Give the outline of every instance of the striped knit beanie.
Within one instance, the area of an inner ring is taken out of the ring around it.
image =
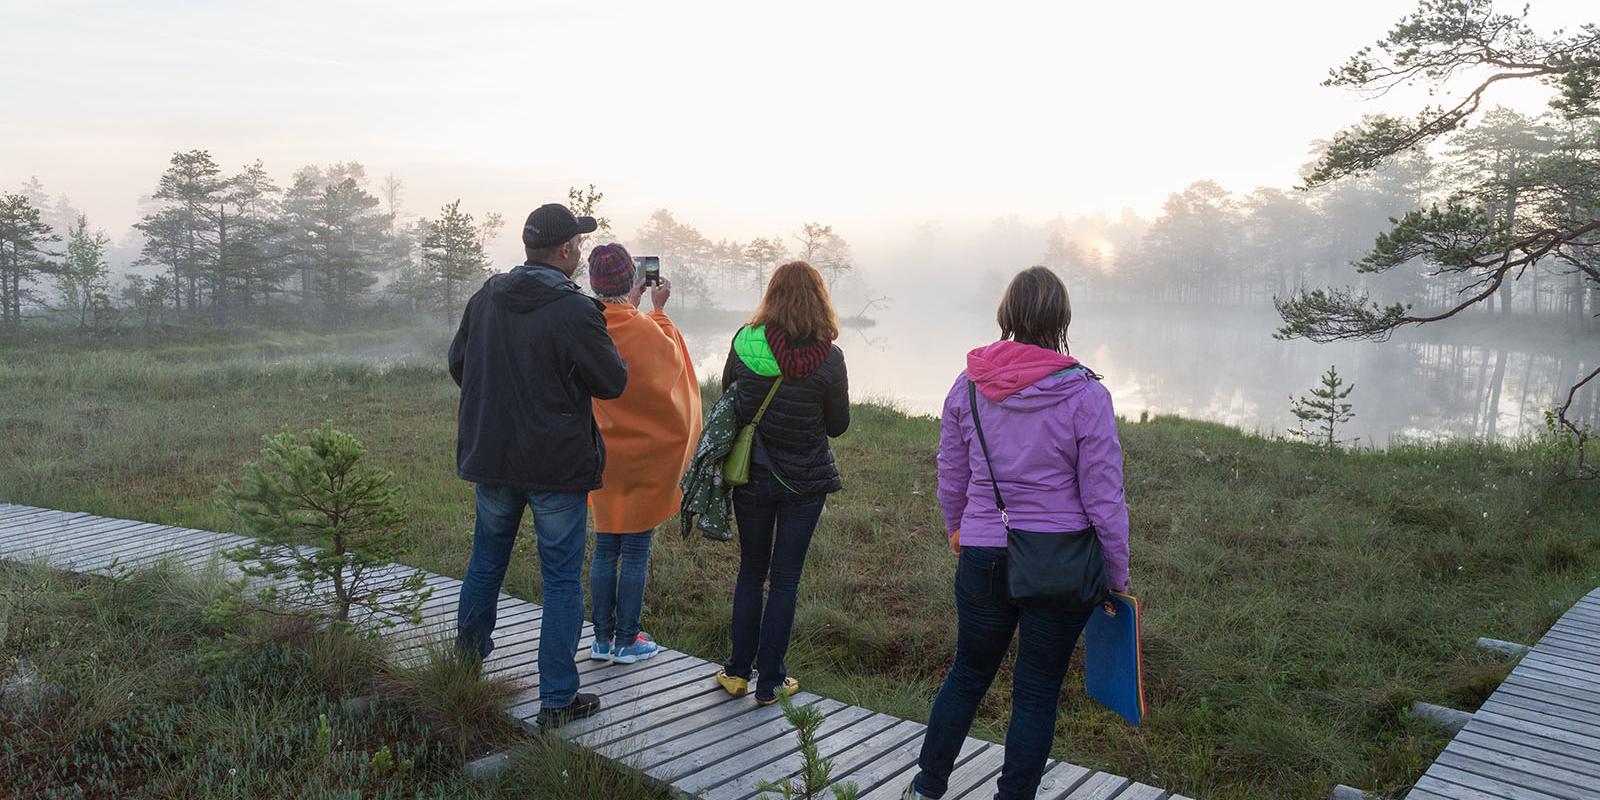
[[[588,255],[588,273],[592,291],[599,297],[622,297],[628,295],[634,287],[636,273],[634,260],[621,243],[608,243],[594,247]]]

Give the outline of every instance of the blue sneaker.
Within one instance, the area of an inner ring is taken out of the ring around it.
[[[640,632],[632,643],[626,646],[616,648],[612,659],[615,664],[631,664],[646,660],[655,656],[661,648],[647,634]]]
[[[589,656],[591,660],[601,661],[605,661],[609,662],[613,660],[614,654],[610,642],[601,643],[603,642],[596,641],[591,647]]]

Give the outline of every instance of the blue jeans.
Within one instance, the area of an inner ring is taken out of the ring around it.
[[[651,530],[639,533],[621,534],[597,532],[589,579],[595,639],[597,643],[614,642],[617,648],[632,645],[640,631],[640,618],[653,536]],[[620,555],[620,581],[618,576]]]
[[[789,492],[766,470],[753,465],[749,484],[734,491],[734,505],[740,545],[740,566],[734,594],[731,629],[732,655],[724,667],[729,675],[749,679],[753,663],[759,675],[755,693],[761,698],[771,697],[787,675],[784,659],[788,648],[797,601],[797,591],[807,551],[827,498],[823,493],[800,495]]]
[[[997,798],[1034,798],[1053,743],[1060,691],[1073,651],[1093,608],[1052,608],[1014,605],[1008,597],[1007,552],[1003,547],[962,547],[955,581],[958,633],[954,663],[933,704],[919,760],[920,773],[914,778],[917,791],[931,798],[941,798],[948,787],[948,780],[979,705],[995,677],[1016,630],[1020,629],[1012,692],[1012,707]]]
[[[587,493],[543,493],[478,483],[473,551],[462,586],[458,611],[458,646],[468,655],[486,659],[492,650],[498,599],[525,506],[532,509],[543,588],[543,611],[539,649],[539,687],[542,709],[560,709],[572,703],[579,687],[575,658],[583,621],[582,569],[586,546]]]

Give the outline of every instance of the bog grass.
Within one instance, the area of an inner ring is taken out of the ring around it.
[[[121,579],[68,575],[30,566],[0,563],[0,784],[9,798],[458,798],[569,797],[662,800],[664,793],[593,758],[540,737],[526,738],[498,712],[512,687],[479,679],[442,650],[407,667],[389,666],[378,642],[316,628],[301,618],[264,615],[219,619],[214,601],[229,590],[216,569],[185,573],[162,565]],[[511,768],[492,784],[472,783],[462,771],[464,760],[505,748],[517,754]],[[344,702],[354,697],[377,697],[364,709]]]
[[[1471,647],[1478,635],[1531,643],[1580,595],[1600,584],[1600,494],[1595,485],[1556,480],[1557,456],[1536,442],[1508,446],[1460,443],[1332,454],[1192,420],[1160,417],[1121,423],[1133,533],[1133,584],[1146,604],[1145,649],[1150,719],[1136,731],[1085,698],[1076,671],[1063,692],[1055,756],[1203,798],[1323,797],[1334,782],[1397,791],[1419,776],[1447,740],[1405,711],[1414,698],[1471,709],[1492,691],[1511,663]],[[342,337],[278,336],[263,345],[245,337],[164,347],[122,342],[88,348],[42,344],[8,353],[0,372],[0,500],[203,528],[227,529],[230,522],[211,506],[212,489],[258,452],[261,435],[329,421],[362,440],[376,464],[394,471],[410,499],[404,562],[445,574],[462,575],[472,539],[472,488],[454,477],[456,389],[443,370],[443,334],[403,331]],[[830,500],[808,558],[788,666],[808,690],[913,719],[924,719],[954,647],[952,570],[934,497],[937,422],[879,405],[857,405],[851,431],[835,445],[848,488]],[[716,661],[725,657],[736,546],[680,535],[673,520],[658,537],[644,613],[645,627],[665,645]],[[974,735],[1002,741],[1010,685],[1003,676],[982,707]],[[520,544],[506,590],[537,602],[539,589],[529,544]],[[374,360],[369,354],[410,338],[433,354],[423,360]]]

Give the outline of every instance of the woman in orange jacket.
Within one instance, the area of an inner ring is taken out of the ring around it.
[[[594,415],[608,453],[600,490],[590,493],[597,539],[589,578],[595,637],[589,657],[628,665],[650,658],[660,649],[640,628],[640,616],[654,529],[677,512],[681,501],[679,483],[700,435],[702,418],[700,388],[684,338],[663,309],[672,293],[669,281],[648,288],[654,310],[647,314],[637,307],[647,287],[625,247],[614,243],[596,246],[587,259],[591,288],[603,304],[608,332],[629,368],[627,387],[618,399],[595,402]]]

